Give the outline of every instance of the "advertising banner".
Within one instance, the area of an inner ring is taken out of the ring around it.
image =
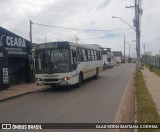
[[[2,49],[6,51],[5,53],[9,56],[20,56],[18,57],[23,56],[27,56],[30,51],[31,46],[30,42],[23,38],[5,29],[1,27],[0,28],[0,47],[1,51]]]

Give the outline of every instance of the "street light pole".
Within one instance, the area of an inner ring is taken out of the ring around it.
[[[124,22],[126,24],[134,30],[136,31],[136,35],[137,33],[136,29],[126,22],[121,18],[119,17],[112,16],[112,18],[117,18]],[[124,57],[125,55],[125,41],[124,43]],[[124,37],[124,42],[125,40],[125,35]],[[138,50],[137,52],[137,57],[138,55]]]
[[[136,24],[136,26],[135,26],[136,28],[133,27],[122,19],[123,18],[112,16],[112,18],[117,18],[119,19],[125,23],[130,27],[135,30],[136,33],[136,51],[137,51],[137,58],[140,61],[140,32],[139,30],[137,24]],[[136,23],[137,23],[137,22]]]
[[[112,18],[118,18],[119,19],[125,23],[130,27],[136,31],[136,29],[126,22],[121,18],[119,17],[112,16]]]
[[[32,21],[30,19],[30,38],[31,48],[32,46]]]
[[[30,38],[31,48],[32,54],[31,52],[32,56],[32,68],[33,74],[32,72],[33,79],[32,77],[33,81],[32,79],[33,83],[35,79],[35,60],[33,56],[33,50],[32,52],[33,48],[32,37],[32,24],[33,24],[31,20],[30,21]]]

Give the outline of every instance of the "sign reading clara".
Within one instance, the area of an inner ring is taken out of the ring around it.
[[[6,42],[7,46],[16,47],[26,47],[25,40],[21,38],[20,38],[9,36],[6,37]]]

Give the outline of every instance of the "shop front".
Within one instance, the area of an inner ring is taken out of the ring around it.
[[[31,61],[31,43],[27,40],[5,29],[1,27],[0,28],[0,89],[7,88],[11,86],[20,84],[27,83],[31,81],[30,74],[31,76],[31,71],[30,67]]]

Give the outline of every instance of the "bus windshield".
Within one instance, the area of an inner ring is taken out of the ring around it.
[[[54,49],[50,50],[46,49],[44,50],[40,50],[36,52],[36,73],[60,73],[69,72],[70,70],[70,66],[69,53],[69,49]]]

